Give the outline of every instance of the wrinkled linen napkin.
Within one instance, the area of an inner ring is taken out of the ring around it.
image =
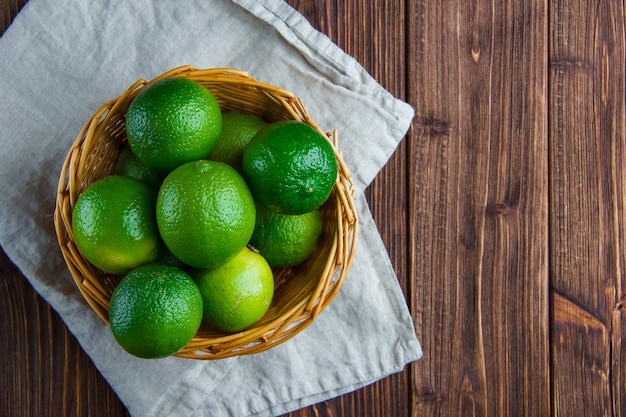
[[[41,295],[54,307],[133,416],[275,416],[349,392],[396,372],[422,355],[407,306],[362,192],[389,158],[411,124],[413,109],[384,90],[363,68],[281,0],[180,0],[171,2],[108,0],[30,0],[0,40],[0,156],[0,174],[4,190],[0,197],[0,244]],[[325,130],[338,129],[340,147],[354,180],[360,225],[356,255],[350,272],[334,301],[313,324],[290,340],[264,353],[212,361],[200,361],[172,357],[159,360],[142,360],[129,356],[117,346],[107,326],[92,312],[77,290],[65,265],[54,232],[53,215],[58,179],[64,158],[84,122],[105,101],[118,96],[140,77],[148,80],[172,68],[187,64],[198,68],[227,67],[247,70],[255,79],[290,90],[302,99],[314,120]]]

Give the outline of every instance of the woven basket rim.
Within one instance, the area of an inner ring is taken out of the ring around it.
[[[332,240],[324,243],[324,250],[331,254],[321,262],[311,262],[320,275],[314,289],[310,283],[309,293],[297,288],[293,292],[303,298],[285,304],[287,311],[276,317],[265,318],[251,328],[238,333],[203,336],[199,333],[177,356],[198,359],[216,359],[264,351],[293,337],[313,322],[337,294],[350,268],[354,257],[358,232],[358,219],[354,203],[354,191],[348,168],[339,149],[337,131],[326,133],[312,119],[300,99],[285,89],[258,81],[246,71],[227,68],[196,69],[188,64],[165,72],[149,81],[140,78],[119,96],[104,103],[85,123],[70,148],[62,166],[58,184],[54,220],[57,240],[70,273],[83,297],[98,316],[108,324],[108,299],[118,277],[104,274],[86,260],[75,245],[71,225],[71,211],[80,192],[90,183],[92,170],[85,169],[93,159],[98,169],[111,163],[110,159],[120,147],[118,138],[123,136],[123,113],[136,94],[148,85],[164,78],[183,77],[195,80],[216,91],[216,98],[226,103],[247,106],[246,100],[254,95],[255,100],[264,100],[263,112],[270,107],[278,109],[281,117],[305,122],[327,137],[335,153],[339,172],[335,186],[328,202],[328,216],[333,215],[333,223],[329,222]],[[293,278],[292,274],[303,273],[296,268],[287,270],[277,269],[279,276],[287,276],[281,283]],[[107,154],[100,159],[93,157],[99,152]]]

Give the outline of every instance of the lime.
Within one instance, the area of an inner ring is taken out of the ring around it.
[[[267,261],[271,267],[287,267],[300,264],[312,254],[316,247],[322,231],[323,220],[320,211],[316,209],[310,212],[299,215],[291,215],[278,213],[265,207],[261,204],[257,204],[257,211],[255,228],[250,243]]]
[[[165,176],[163,172],[154,169],[144,164],[133,152],[128,143],[127,142],[118,155],[116,166],[116,175],[123,175],[138,179],[144,182],[157,192]]]
[[[189,275],[177,268],[160,264],[147,264],[133,270],[122,279],[114,291],[110,301],[109,317],[113,335],[122,348],[131,354],[143,358],[160,358],[175,354],[187,345],[195,335],[202,321],[202,298],[198,288]]]
[[[85,258],[95,266],[105,272],[122,275],[143,264],[155,261],[161,254],[164,247],[158,231],[155,214],[156,194],[149,186],[136,179],[124,176],[108,176],[93,183],[79,196],[72,213],[72,227],[76,244]]]
[[[256,210],[253,198],[243,178],[232,168],[224,163],[206,160],[201,160],[184,164],[173,171],[164,180],[157,197],[156,212],[158,228],[165,243],[174,256],[190,266],[201,268],[213,268],[223,264],[231,259],[248,243],[254,228]]]
[[[224,111],[222,115],[222,128],[221,135],[218,137],[217,144],[210,156],[209,159],[226,163],[235,168],[238,172],[243,173],[242,166],[242,161],[244,149],[255,134],[263,127],[268,124],[261,118],[252,114],[234,111]]]
[[[307,124],[296,121],[281,121],[270,124],[259,131],[250,142],[244,152],[243,161],[244,175],[254,196],[263,204],[274,211],[287,214],[302,214],[316,209],[328,199],[337,178],[337,167],[333,148],[327,139],[319,132]]]
[[[183,163],[207,157],[214,148],[221,130],[222,120],[221,110],[218,103],[212,93],[200,83],[184,78],[166,78],[150,84],[138,93],[129,106],[126,117],[126,130],[131,148],[137,157],[148,166],[161,171],[168,172]]]
[[[235,332],[247,329],[259,321],[269,309],[274,293],[274,281],[272,272],[270,267],[262,256],[245,247],[229,262],[215,269],[191,269],[190,274],[198,286],[203,300],[203,316],[206,323],[220,330],[227,332]]]

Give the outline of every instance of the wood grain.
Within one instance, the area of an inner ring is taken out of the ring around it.
[[[547,257],[548,228],[547,195],[547,131],[548,113],[546,92],[547,22],[546,4],[539,2],[412,2],[410,22],[412,46],[409,52],[410,98],[418,110],[410,148],[411,205],[412,271],[411,305],[425,350],[425,358],[416,365],[415,388],[416,415],[549,415],[550,409],[548,346],[548,280]]]
[[[15,17],[27,2],[27,0],[3,0],[0,4],[0,34],[4,33],[11,23]]]
[[[624,352],[621,342],[625,327],[623,306],[624,302],[624,206],[626,150],[624,146],[624,76],[624,3],[615,1],[578,1],[554,1],[550,3],[550,19],[552,23],[549,64],[550,86],[550,162],[551,168],[550,201],[551,231],[550,254],[553,322],[552,347],[553,388],[555,415],[568,416],[584,408],[589,415],[626,415]]]

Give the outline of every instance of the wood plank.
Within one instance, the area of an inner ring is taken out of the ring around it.
[[[551,226],[550,255],[553,310],[552,358],[555,415],[570,416],[584,408],[587,415],[626,415],[626,377],[623,370],[626,357],[621,341],[626,325],[624,319],[624,265],[625,207],[626,173],[624,64],[625,60],[624,7],[622,1],[551,1],[550,6],[550,127],[550,208]]]
[[[547,247],[548,237],[547,92],[547,3],[536,1],[476,2],[409,2],[409,99],[416,104],[415,139],[409,143],[410,175],[414,184],[409,205],[412,247],[412,309],[426,354],[415,367],[414,415],[550,415],[550,394],[548,350],[548,280]]]

